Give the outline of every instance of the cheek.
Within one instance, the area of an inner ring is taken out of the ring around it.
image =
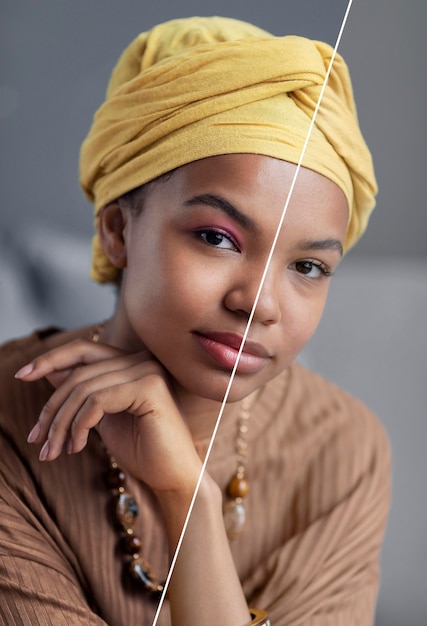
[[[161,317],[168,317],[169,321],[179,322],[190,316],[194,319],[213,309],[222,301],[225,281],[224,267],[218,265],[213,267],[196,255],[190,253],[188,246],[178,245],[174,242],[168,245],[166,241],[162,248],[139,250],[130,257],[124,285],[126,306],[130,316],[134,318],[136,309],[140,318],[147,314],[151,323]]]
[[[296,297],[288,299],[284,306],[284,311],[282,327],[283,337],[284,343],[289,345],[293,358],[299,353],[315,332],[320,322],[326,301],[327,289],[320,293],[311,295],[311,297],[298,295]]]

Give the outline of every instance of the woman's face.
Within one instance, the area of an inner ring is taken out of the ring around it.
[[[261,280],[296,168],[293,164],[265,156],[241,154],[212,157],[181,167],[166,181],[153,186],[146,197],[143,209],[138,215],[128,214],[125,230],[126,261],[118,311],[129,348],[145,345],[172,375],[176,389],[221,402],[225,392],[238,350]],[[322,314],[330,280],[329,274],[334,271],[339,261],[348,218],[347,203],[341,190],[331,181],[307,169],[301,169],[262,289],[229,398],[233,402],[261,386],[288,367],[316,329]]]

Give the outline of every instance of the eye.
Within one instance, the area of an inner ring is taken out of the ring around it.
[[[310,279],[319,279],[319,278],[331,276],[334,273],[325,265],[317,261],[307,260],[302,261],[298,261],[290,265],[290,267],[299,273]]]
[[[226,249],[238,251],[238,249],[232,238],[221,231],[214,229],[206,229],[197,231],[197,233],[208,245],[222,249]]]

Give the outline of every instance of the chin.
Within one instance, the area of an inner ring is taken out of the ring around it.
[[[192,381],[184,380],[177,380],[178,385],[186,394],[190,394],[198,397],[222,403],[228,388],[231,372],[222,371],[218,376],[218,373],[212,373],[205,376],[200,376],[196,384],[194,384],[194,378]],[[242,377],[237,374],[234,379],[227,398],[227,403],[233,403],[238,402],[263,385],[266,381],[256,381],[251,377]]]

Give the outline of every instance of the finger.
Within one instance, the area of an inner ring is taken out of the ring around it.
[[[69,442],[67,450],[69,454],[81,452],[87,444],[89,434],[91,429],[98,427],[106,416],[112,414],[115,419],[132,419],[132,415],[126,414],[126,410],[131,403],[128,399],[123,398],[123,394],[129,387],[131,383],[125,383],[122,385],[117,385],[108,389],[103,389],[91,395],[81,407],[72,423]],[[107,406],[111,408],[108,412],[106,409]],[[114,403],[111,402],[114,395]]]
[[[40,454],[41,460],[54,460],[62,452],[66,439],[71,439],[69,451],[75,451],[74,441],[77,435],[79,442],[79,450],[86,445],[88,431],[101,420],[105,412],[112,413],[124,411],[133,406],[138,392],[138,387],[128,387],[129,395],[115,398],[107,391],[111,389],[116,389],[126,384],[140,383],[145,376],[154,372],[158,375],[158,367],[154,364],[155,370],[150,363],[138,363],[132,367],[102,374],[96,377],[81,381],[65,393],[62,387],[55,392],[43,408],[38,423],[35,428],[37,437],[36,441],[41,442],[47,439]],[[87,407],[82,415],[89,415],[90,419],[87,427],[85,421],[81,422],[81,418],[77,419],[81,413],[83,405]],[[81,428],[84,434],[80,436]],[[93,407],[93,411],[88,410]],[[98,410],[101,406],[102,411]]]
[[[124,351],[107,345],[92,342],[82,339],[78,339],[59,347],[51,350],[38,357],[31,362],[22,367],[15,375],[16,378],[31,381],[39,379],[57,371],[67,370],[81,364],[89,364],[98,362],[98,361],[125,355],[128,354]]]
[[[143,377],[137,376],[134,381],[128,381],[112,386],[100,389],[89,396],[76,415],[71,427],[71,436],[72,444],[69,448],[69,452],[78,453],[86,446],[90,430],[98,427],[101,434],[103,430],[102,426],[106,416],[119,419],[124,423],[135,418],[145,420],[149,415],[153,415],[158,424],[158,415],[167,413],[168,417],[172,414],[172,410],[165,412],[160,408],[158,401],[159,395],[166,394],[171,402],[166,381],[156,373]],[[153,401],[153,391],[157,401]],[[177,407],[173,406],[175,412]]]
[[[84,381],[108,372],[118,371],[139,363],[148,361],[151,354],[147,352],[131,354],[121,352],[118,358],[113,357],[87,364],[78,363],[75,367],[56,371],[46,375],[46,379],[57,389],[62,385],[64,394],[68,393],[66,389],[70,389],[77,384]]]
[[[46,378],[51,385],[56,389],[64,383],[72,374],[75,370],[73,368],[70,368],[55,372],[46,375]]]
[[[128,378],[133,380],[136,375],[143,376],[145,372],[153,371],[143,367],[137,370],[130,371],[134,366],[152,363],[144,360],[146,356],[145,352],[137,354],[128,354],[124,357],[109,359],[88,365],[76,367],[51,396],[43,407],[41,411],[37,422],[29,434],[27,439],[28,443],[40,443],[45,441],[52,424],[61,408],[71,395],[74,401],[73,407],[77,411],[87,395],[103,386],[114,384]],[[123,374],[123,378],[115,376],[119,371]],[[158,370],[160,366],[153,362],[153,366]],[[46,377],[50,378],[59,374],[51,374]],[[53,428],[57,427],[55,422]],[[127,369],[131,373],[126,373]]]

